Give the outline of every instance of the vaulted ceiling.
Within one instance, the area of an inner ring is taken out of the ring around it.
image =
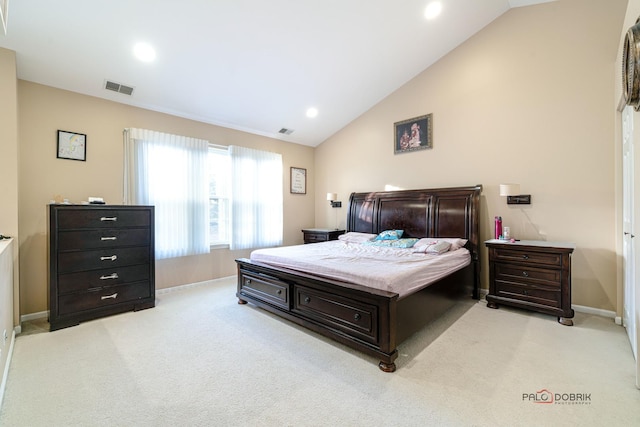
[[[54,87],[204,122],[311,146],[319,144],[511,8],[547,2],[551,0],[440,0],[443,9],[437,18],[427,19],[424,12],[431,0],[185,0],[178,2],[159,0],[113,0],[100,2],[81,0],[13,0],[8,3],[6,34],[0,33],[0,46],[16,52],[18,78]],[[143,41],[155,49],[155,59],[147,63],[133,56],[133,45]],[[106,81],[124,85],[122,92],[105,89]],[[317,117],[309,118],[306,114],[309,108],[317,108]],[[291,134],[278,133],[285,127]]]

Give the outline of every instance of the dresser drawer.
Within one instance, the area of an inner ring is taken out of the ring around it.
[[[95,270],[83,271],[74,273],[60,274],[58,278],[58,291],[60,294],[122,284],[143,281],[149,281],[151,272],[149,264],[141,264],[132,266]]]
[[[276,279],[267,276],[247,274],[242,275],[239,292],[248,296],[252,296],[261,300],[288,310],[289,308],[289,285]]]
[[[551,307],[561,307],[561,296],[560,289],[554,290],[541,289],[530,285],[521,285],[510,282],[506,283],[500,281],[496,281],[496,296],[516,300],[529,302]]]
[[[83,311],[96,309],[122,303],[133,302],[140,299],[150,298],[151,294],[151,287],[149,282],[141,282],[139,283],[116,286],[95,290],[58,296],[58,313],[62,315],[75,313]]]
[[[94,230],[66,231],[60,232],[58,242],[58,249],[61,251],[83,249],[92,249],[122,246],[145,246],[150,244],[150,228],[125,228],[119,229],[114,229]]]
[[[58,257],[58,274],[98,269],[114,268],[123,266],[149,263],[152,255],[149,246],[140,246],[142,247],[122,248],[117,248],[101,250],[88,250],[80,252],[68,252],[60,253]]]
[[[310,319],[314,319],[326,326],[345,331],[352,335],[354,334],[362,339],[372,343],[378,343],[378,332],[377,328],[378,316],[378,311],[376,306],[364,303],[359,303],[351,299],[343,298],[338,295],[326,293],[316,289],[307,288],[302,286],[295,286],[294,291],[293,311],[301,314]]]
[[[503,281],[541,285],[556,288],[560,288],[562,281],[562,270],[538,268],[527,265],[511,264],[500,263],[495,262],[495,280],[499,281]]]
[[[151,215],[149,211],[143,210],[86,208],[84,209],[70,208],[58,212],[57,219],[57,226],[59,230],[93,228],[149,227],[151,223]]]
[[[558,253],[540,252],[521,250],[507,249],[495,248],[493,251],[494,261],[518,262],[518,263],[543,265],[550,266],[561,267],[562,263],[562,254]]]

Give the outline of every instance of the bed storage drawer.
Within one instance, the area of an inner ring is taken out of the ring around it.
[[[313,319],[331,328],[347,332],[350,336],[356,336],[368,342],[378,343],[378,311],[376,306],[362,302],[356,301],[352,298],[342,297],[333,293],[327,293],[317,289],[308,288],[303,286],[294,286],[294,294],[293,311],[302,315],[309,319]]]
[[[248,274],[245,272],[242,277],[239,284],[239,293],[259,299],[287,310],[289,309],[289,285],[274,278],[258,274]]]

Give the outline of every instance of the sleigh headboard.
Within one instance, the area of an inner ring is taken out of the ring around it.
[[[347,216],[347,231],[359,232],[376,234],[389,229],[404,230],[403,237],[464,238],[468,240],[467,247],[471,253],[473,262],[479,263],[479,220],[481,185],[464,187],[355,193],[350,194]]]

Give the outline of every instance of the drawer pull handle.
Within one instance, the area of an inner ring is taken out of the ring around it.
[[[283,294],[282,293],[282,290],[280,289],[278,289],[276,293],[279,295]]]
[[[116,279],[120,278],[119,277],[117,273],[113,273],[110,275],[104,275],[100,277],[100,280]]]
[[[118,294],[119,293],[113,293],[115,294],[105,296],[101,296],[101,300],[112,299],[116,299]]]
[[[358,313],[357,312],[354,316],[354,318],[357,322],[358,321],[361,319],[361,315]]]
[[[117,217],[102,217],[101,216],[100,221],[117,221]]]
[[[522,275],[525,277],[529,277],[529,276],[528,272],[524,271],[523,270]]]
[[[246,283],[249,284],[253,283],[252,282],[252,280],[250,279],[246,279]]]
[[[106,241],[110,240],[113,241],[117,240],[117,237],[115,236],[110,236],[108,237],[101,237],[101,241]]]
[[[526,255],[524,255],[521,257],[525,260],[528,260],[529,258],[529,256],[525,254]]]
[[[304,300],[305,303],[309,303],[311,302],[311,298],[310,297],[306,297]]]
[[[113,255],[111,256],[106,256],[100,257],[100,260],[103,261],[107,260],[114,261],[117,259],[117,255]]]

